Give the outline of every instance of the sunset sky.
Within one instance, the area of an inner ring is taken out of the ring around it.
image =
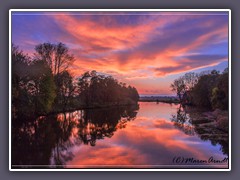
[[[71,53],[75,56],[76,60],[70,70],[75,77],[80,76],[83,72],[94,70],[112,76],[120,81],[136,87],[140,94],[173,94],[170,89],[170,85],[174,79],[187,72],[193,71],[198,72],[215,69],[222,71],[228,66],[228,12],[12,12],[12,42],[25,52],[31,55],[34,51],[35,45],[46,42],[50,42],[54,43],[61,42],[65,44],[69,47]]]

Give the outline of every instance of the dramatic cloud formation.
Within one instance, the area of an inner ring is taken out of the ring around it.
[[[151,94],[170,94],[169,86],[173,77],[169,78],[171,74],[177,77],[179,73],[195,70],[202,68],[213,67],[217,65],[220,70],[224,68],[221,64],[228,61],[228,14],[224,12],[209,12],[205,13],[201,12],[138,12],[67,12],[17,12],[12,14],[12,41],[25,51],[31,54],[36,44],[42,43],[47,41],[54,42],[62,42],[66,44],[77,59],[74,64],[71,70],[74,75],[79,76],[84,72],[90,70],[96,70],[100,72],[112,75],[120,80],[132,85],[136,86],[140,93]]]

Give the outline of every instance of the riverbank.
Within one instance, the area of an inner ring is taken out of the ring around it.
[[[179,128],[184,129],[183,131],[188,134],[197,134],[202,140],[207,141],[205,140],[210,140],[213,145],[220,144],[222,147],[222,152],[227,155],[229,151],[228,149],[229,129],[229,113],[230,112],[217,109],[213,111],[210,111],[206,109],[203,109],[186,106],[183,111],[182,111],[175,116],[176,118],[176,122],[180,123]],[[188,127],[187,122],[185,126],[181,126],[181,122],[182,121],[178,121],[184,119],[184,123],[189,121],[191,131],[188,131]]]
[[[128,101],[130,102],[120,103],[108,103],[102,104],[94,103],[96,104],[86,105],[84,104],[72,107],[67,106],[69,107],[62,109],[61,108],[57,109],[54,110],[44,115],[53,114],[65,112],[70,112],[78,110],[95,109],[113,108],[119,107],[130,106],[138,106],[138,102]]]
[[[213,123],[216,128],[225,132],[228,132],[229,130],[229,120],[228,113],[229,115],[228,111],[224,111],[217,109],[211,112],[208,112],[204,113],[204,114],[206,118],[213,122]]]
[[[213,128],[226,133],[229,131],[229,115],[228,111],[217,109],[213,111],[207,111],[203,109],[195,108],[190,107],[186,106],[185,111],[190,115],[191,119],[191,123],[198,126],[198,128],[203,128],[208,129],[208,128],[212,129]]]
[[[211,128],[214,127],[214,128],[227,133],[229,130],[229,122],[228,111],[224,111],[217,109],[213,111],[203,112],[201,116],[193,116],[192,119],[192,124],[197,125],[200,127],[208,128],[211,127]]]
[[[224,111],[217,109],[213,111],[207,111],[200,113],[194,112],[190,113],[191,119],[191,124],[194,125],[194,129],[195,131],[201,139],[206,140],[210,140],[212,144],[220,144],[222,147],[222,151],[224,154],[228,154],[229,150],[228,149],[229,127],[229,122],[228,111]]]

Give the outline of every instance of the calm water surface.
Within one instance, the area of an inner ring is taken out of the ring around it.
[[[39,117],[37,120],[15,125],[13,126],[12,137],[12,163],[13,167],[41,167],[54,168],[58,167],[71,168],[175,168],[228,168],[228,162],[223,159],[228,157],[228,133],[212,128],[205,129],[198,125],[193,125],[191,120],[196,114],[187,113],[180,109],[179,105],[172,105],[163,103],[147,102],[140,102],[138,107],[136,106],[89,110],[82,110],[43,117]]]

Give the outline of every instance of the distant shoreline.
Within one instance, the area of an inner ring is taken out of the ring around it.
[[[172,94],[139,94],[140,98],[143,97],[178,97],[176,95]]]
[[[178,100],[177,96],[163,95],[158,95],[154,96],[150,95],[151,96],[140,96],[139,101],[140,102],[157,102],[172,103],[179,103],[179,98]]]

